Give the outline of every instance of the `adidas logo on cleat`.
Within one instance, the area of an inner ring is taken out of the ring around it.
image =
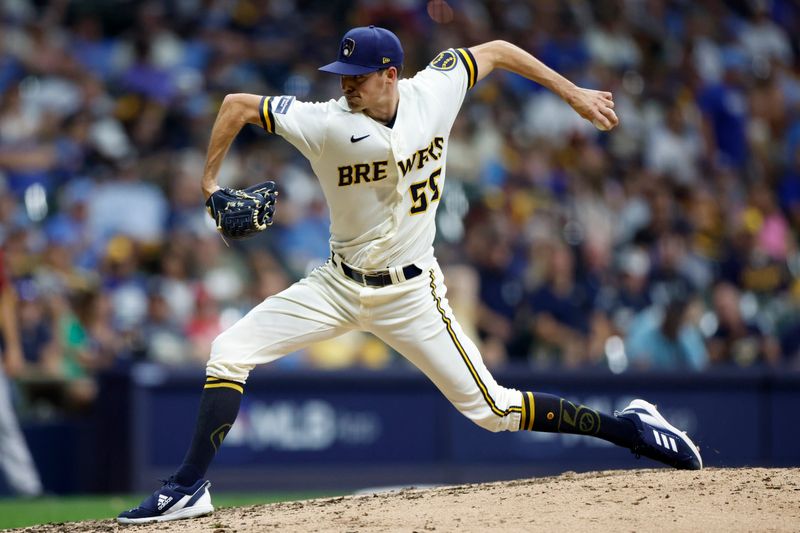
[[[674,438],[664,433],[660,433],[653,428],[653,433],[656,441],[659,445],[671,450],[675,452],[678,452],[677,444]]]
[[[161,494],[158,498],[158,502],[157,507],[159,511],[163,510],[163,508],[173,500],[173,497],[164,495],[165,494]]]

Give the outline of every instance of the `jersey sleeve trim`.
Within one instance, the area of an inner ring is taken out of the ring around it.
[[[274,133],[274,119],[271,102],[272,98],[268,96],[263,96],[259,105],[259,115],[263,128],[270,133]]]
[[[461,62],[467,71],[468,77],[468,89],[472,88],[476,82],[478,73],[477,68],[477,64],[471,52],[466,48],[457,48],[455,51],[461,59]]]

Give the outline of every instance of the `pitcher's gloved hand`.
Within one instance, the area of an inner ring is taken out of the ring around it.
[[[268,181],[243,189],[222,188],[214,192],[206,202],[207,210],[216,223],[217,229],[223,236],[233,239],[243,239],[262,231],[272,224],[276,201],[278,193],[274,181]]]

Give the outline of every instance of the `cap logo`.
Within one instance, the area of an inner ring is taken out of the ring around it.
[[[342,55],[345,57],[350,57],[354,50],[356,42],[351,38],[345,38],[342,43]]]
[[[385,64],[391,62],[391,59],[386,57],[383,57],[382,59],[382,63]]]

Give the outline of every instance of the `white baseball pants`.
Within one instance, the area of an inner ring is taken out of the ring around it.
[[[418,264],[423,273],[401,283],[384,287],[363,286],[346,277],[337,265],[330,260],[305,278],[279,293],[266,299],[214,340],[206,375],[245,383],[251,369],[317,342],[332,338],[354,329],[370,332],[396,350],[427,375],[450,402],[470,420],[490,431],[519,430],[523,396],[519,391],[498,385],[485,366],[476,345],[464,334],[448,304],[443,276],[437,262]]]

